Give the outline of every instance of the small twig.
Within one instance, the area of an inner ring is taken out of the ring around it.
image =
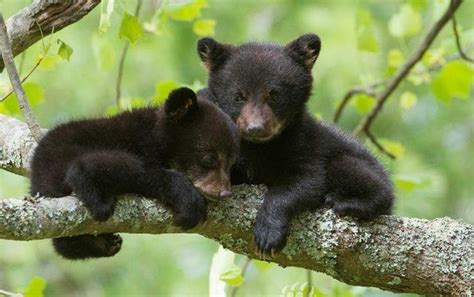
[[[43,57],[40,57],[37,62],[34,66],[29,72],[21,81],[21,83],[25,82],[29,77],[36,69],[39,66],[43,59]],[[15,91],[12,88],[7,94],[0,99],[0,102],[2,102]]]
[[[403,66],[388,83],[386,87],[379,95],[375,107],[362,119],[357,127],[353,130],[353,135],[357,135],[363,131],[368,131],[370,126],[381,110],[389,97],[397,87],[402,80],[408,75],[410,71],[423,56],[439,33],[445,25],[451,18],[454,13],[461,4],[463,0],[451,0],[449,7],[438,21],[436,22],[422,41],[420,45],[417,49]]]
[[[246,272],[246,271],[249,266],[251,262],[251,258],[247,257],[246,258],[242,266],[241,271],[242,276],[244,276]],[[231,297],[235,297],[239,287],[233,287],[229,295]]]
[[[0,289],[0,295],[8,296],[17,297],[23,297],[23,295],[22,294],[14,293],[6,291]]]
[[[467,54],[463,51],[460,39],[460,35],[457,28],[457,24],[456,19],[454,13],[452,16],[452,25],[455,38],[456,44],[460,57],[469,62],[474,63],[474,59],[471,58],[467,56]]]
[[[29,105],[25,92],[23,88],[14,62],[13,55],[11,49],[8,35],[5,23],[2,13],[0,13],[0,48],[1,54],[11,82],[12,86],[15,91],[18,103],[21,110],[24,116],[28,127],[34,138],[38,143],[42,136],[41,129]]]
[[[365,94],[371,96],[375,96],[375,92],[372,86],[375,84],[373,84],[366,87],[355,87],[348,91],[339,105],[336,111],[333,119],[334,123],[337,123],[344,109],[349,102],[351,98],[352,98],[359,94]]]
[[[383,153],[385,154],[392,159],[396,159],[396,156],[389,152],[384,148],[382,144],[380,144],[374,135],[368,129],[364,131],[364,132],[372,143]]]
[[[116,103],[118,108],[120,108],[121,92],[121,87],[123,74],[124,66],[125,61],[129,46],[129,41],[125,41],[124,45],[122,49],[120,60],[119,64],[118,73],[116,84]],[[141,6],[142,4],[142,0],[138,0],[137,3],[135,11],[135,16],[138,18],[140,11]]]

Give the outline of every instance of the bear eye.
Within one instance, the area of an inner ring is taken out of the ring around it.
[[[209,169],[215,169],[218,167],[218,163],[217,159],[212,156],[204,156],[201,160],[201,164],[204,168]]]
[[[237,103],[242,103],[246,102],[246,98],[244,97],[242,93],[238,93],[234,98],[234,101]]]
[[[280,101],[280,97],[277,92],[278,91],[272,90],[269,93],[269,97],[270,97],[269,101],[272,103],[279,103]]]

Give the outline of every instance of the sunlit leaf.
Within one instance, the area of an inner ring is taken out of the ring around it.
[[[428,0],[409,0],[408,2],[413,9],[418,10],[426,8],[428,4]]]
[[[41,59],[41,63],[39,64],[38,69],[46,71],[50,71],[55,69],[57,64],[58,65],[61,61],[61,57],[58,55],[39,55],[38,59]]]
[[[410,192],[416,189],[421,188],[428,186],[429,186],[430,182],[428,179],[419,177],[419,176],[408,175],[404,175],[398,174],[399,175],[395,175],[393,180],[395,185],[398,189],[403,191]]]
[[[253,259],[252,262],[259,270],[261,272],[262,272],[266,271],[272,267],[272,263],[271,262],[267,262]]]
[[[222,272],[219,278],[220,280],[225,282],[227,285],[232,286],[239,286],[243,283],[244,279],[242,275],[242,271],[240,267],[236,265],[232,265],[234,266],[229,267],[226,271]]]
[[[372,25],[372,19],[370,14],[367,10],[359,9],[356,15],[356,22],[357,44],[357,48],[362,51],[373,52],[378,52],[379,48]]]
[[[398,13],[392,16],[389,22],[389,30],[392,35],[396,37],[409,37],[417,34],[420,30],[422,26],[422,19],[420,13],[414,10],[412,6],[406,4],[403,5]]]
[[[235,253],[231,251],[225,249],[221,246],[219,246],[218,251],[214,255],[212,259],[209,275],[209,297],[216,297],[225,296],[226,283],[220,279],[223,272],[227,271],[230,267],[234,266]]]
[[[405,59],[403,54],[400,50],[396,49],[391,49],[388,54],[388,65],[394,67],[398,68],[400,66],[404,63]]]
[[[192,1],[181,3],[177,5],[169,7],[168,12],[167,12],[170,17],[175,20],[182,21],[191,21],[200,16],[201,14],[201,9],[208,6],[207,1],[205,0],[192,0]]]
[[[93,40],[94,55],[100,70],[108,70],[112,68],[115,64],[116,56],[115,49],[107,38],[103,37],[99,37],[95,36]]]
[[[114,105],[108,106],[105,110],[104,115],[107,116],[113,116],[121,112],[121,110],[115,103]]]
[[[355,107],[358,113],[363,114],[367,112],[373,108],[375,106],[376,102],[375,98],[371,96],[369,96],[365,94],[359,94],[352,99],[351,104],[351,105]]]
[[[400,98],[400,105],[403,109],[407,110],[413,107],[417,102],[417,97],[414,93],[407,91],[403,93]]]
[[[384,149],[393,155],[397,158],[402,157],[405,152],[406,149],[405,148],[401,143],[396,142],[386,139],[380,139],[379,141],[381,145],[382,145]]]
[[[73,54],[73,50],[72,47],[71,47],[63,41],[59,39],[58,38],[57,42],[59,45],[59,46],[57,54],[62,58],[65,60],[69,61],[72,54]]]
[[[203,20],[198,20],[193,23],[193,32],[198,35],[201,36],[214,36],[215,34],[215,29],[216,21],[212,19],[201,19]]]
[[[165,80],[158,82],[155,87],[155,94],[153,97],[153,103],[159,105],[163,103],[166,99],[171,91],[181,86],[180,84],[174,81],[170,80]]]
[[[111,21],[110,21],[114,8],[114,4],[115,0],[106,0],[101,2],[101,11],[99,29],[99,33],[105,33],[111,25]],[[103,8],[106,7],[106,9]]]
[[[23,296],[26,297],[43,297],[43,292],[46,287],[46,282],[43,278],[36,276],[30,281],[27,288],[23,291]]]
[[[423,64],[429,67],[433,66],[437,64],[443,64],[447,61],[444,58],[444,50],[441,48],[437,49],[435,49],[427,50],[425,54],[423,55],[422,60]]]
[[[467,99],[469,96],[474,80],[474,70],[472,66],[461,60],[456,60],[445,65],[442,69],[439,74],[434,77],[431,86],[436,97],[440,100],[447,102],[454,98]]]
[[[137,17],[132,15],[127,12],[124,12],[119,32],[119,37],[128,39],[131,43],[135,43],[137,40],[143,36],[143,32],[142,27],[139,22],[138,23]]]
[[[23,84],[24,91],[30,105],[35,106],[43,102],[44,96],[42,87],[37,83],[32,81],[28,81]],[[20,113],[20,109],[18,105],[16,94],[14,92],[9,96],[2,102],[0,104],[2,112],[6,114],[13,115]]]

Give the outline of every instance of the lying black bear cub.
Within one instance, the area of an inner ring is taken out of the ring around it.
[[[211,97],[237,124],[243,139],[241,143],[241,156],[232,170],[231,184],[248,183],[262,183],[267,185],[268,189],[262,206],[258,213],[254,231],[257,247],[260,251],[266,253],[283,248],[286,243],[290,219],[298,213],[325,205],[331,206],[338,215],[349,215],[363,219],[371,219],[379,215],[390,214],[394,197],[391,183],[381,164],[354,138],[334,127],[312,118],[306,108],[312,87],[312,67],[320,52],[320,38],[313,34],[305,34],[285,46],[263,43],[247,43],[239,45],[223,44],[209,38],[201,39],[197,45],[198,54],[209,71],[208,89],[201,91]]]
[[[175,224],[186,230],[205,220],[207,212],[207,201],[201,194],[210,199],[218,199],[230,195],[230,169],[238,156],[240,140],[237,129],[231,119],[213,104],[200,95],[199,100],[191,89],[182,88],[172,92],[162,108],[146,108],[125,112],[113,117],[69,122],[52,129],[40,142],[36,150],[32,161],[31,194],[52,197],[60,197],[68,195],[73,191],[97,220],[105,221],[113,214],[118,195],[126,193],[134,193],[157,199],[173,210]],[[53,243],[57,252],[66,258],[75,259],[112,256],[121,249],[121,237],[116,234],[101,234],[96,236],[86,235],[54,239]]]

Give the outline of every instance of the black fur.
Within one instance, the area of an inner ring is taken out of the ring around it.
[[[110,118],[102,118],[69,122],[52,129],[40,142],[35,152],[32,162],[31,194],[52,197],[60,197],[75,193],[97,221],[105,221],[113,214],[118,195],[126,193],[134,193],[159,200],[174,211],[174,223],[184,229],[190,229],[205,220],[207,212],[207,201],[201,194],[219,197],[218,191],[228,190],[224,177],[230,175],[230,167],[238,156],[239,138],[237,130],[231,119],[205,98],[196,99],[195,93],[186,87],[172,92],[163,108],[145,108],[125,112]],[[122,240],[117,234],[102,234],[97,236],[87,235],[54,239],[54,245],[57,252],[66,258],[75,259],[112,256],[120,250]],[[227,171],[217,168],[204,167],[201,162],[210,158],[216,159],[216,166],[222,165]],[[207,178],[207,184],[200,183],[199,187],[192,185],[201,178]],[[212,192],[205,187],[209,184],[216,187],[216,192]],[[219,178],[209,178],[209,174],[214,177],[219,169]]]
[[[391,182],[383,167],[357,140],[333,126],[326,124],[311,117],[307,111],[306,104],[310,96],[312,85],[311,67],[319,54],[320,46],[319,38],[313,34],[306,34],[285,46],[262,43],[247,43],[240,45],[219,45],[215,40],[203,39],[197,44],[200,57],[215,57],[212,52],[204,53],[200,51],[211,49],[219,52],[218,56],[227,59],[204,60],[209,70],[208,89],[204,90],[237,123],[244,122],[238,126],[243,137],[241,144],[241,156],[232,171],[232,184],[242,183],[265,184],[269,188],[258,214],[254,233],[258,250],[266,253],[283,248],[287,240],[289,222],[298,213],[326,205],[332,207],[336,213],[342,216],[348,215],[367,220],[391,212],[394,197]],[[245,137],[247,122],[262,114],[267,117],[279,122],[283,127],[280,131],[274,130],[272,138],[261,141]],[[244,108],[248,103],[254,110],[261,109],[261,113],[253,113]],[[244,115],[247,121],[240,121]],[[244,109],[248,114],[242,115]],[[221,64],[213,65],[214,61]]]

